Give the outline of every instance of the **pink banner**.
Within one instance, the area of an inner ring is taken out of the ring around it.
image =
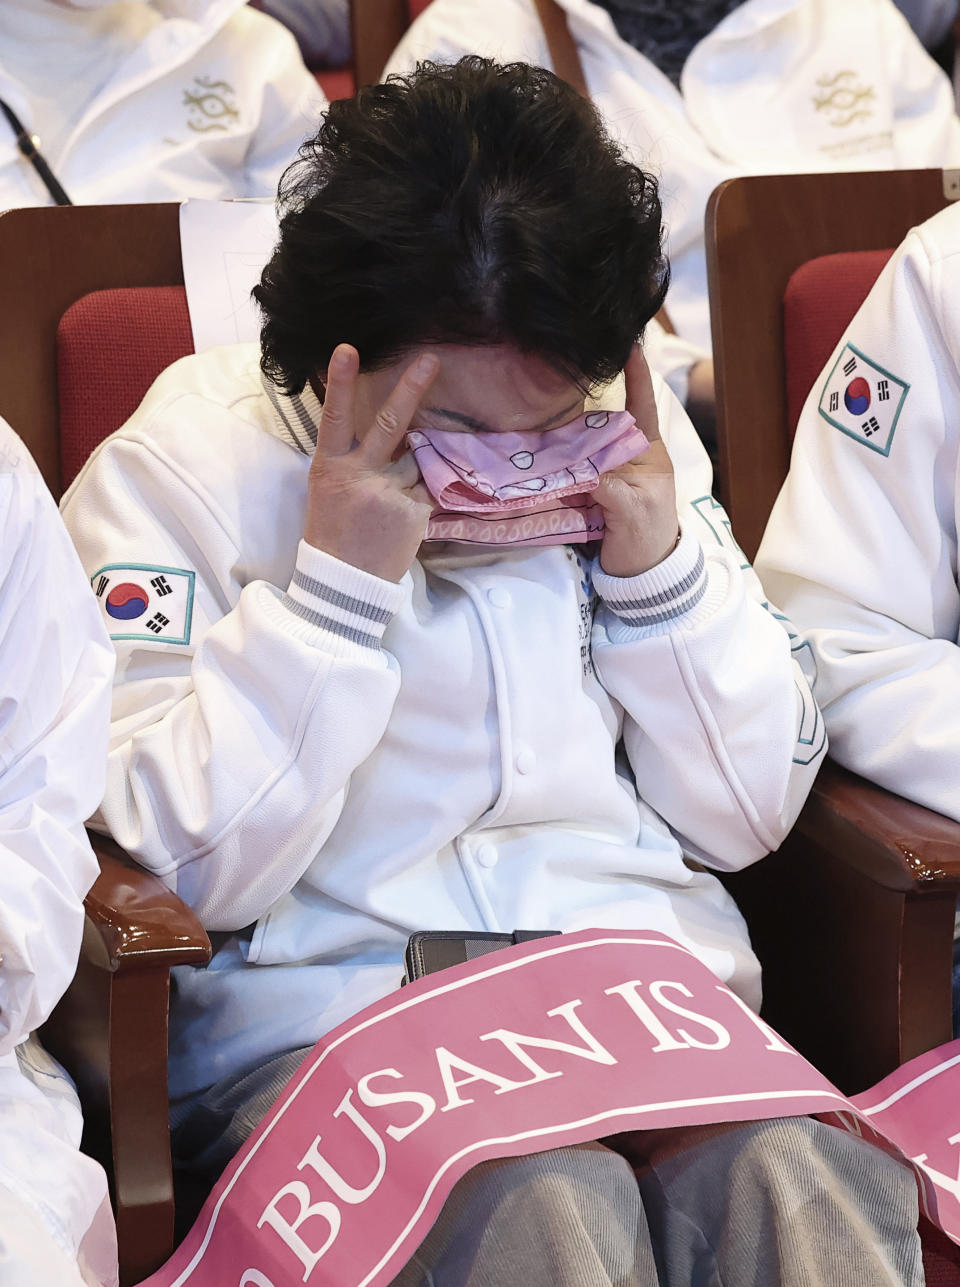
[[[869,1090],[853,1097],[851,1102],[862,1116],[844,1124],[873,1139],[874,1132],[895,1145],[902,1154],[915,1164],[920,1184],[922,1209],[929,1219],[945,1231],[954,1242],[960,1243],[960,1040],[956,1040],[910,1061]],[[865,1120],[869,1130],[862,1129]]]
[[[928,1205],[946,1231],[960,1242],[960,1183],[956,1179],[960,1121],[944,1116],[944,1102],[960,1105],[958,1092],[943,1096],[960,1053],[931,1063],[918,1083],[900,1073],[851,1103],[684,948],[657,932],[584,931],[510,948],[419,981],[361,1012],[329,1034],[311,1051],[263,1122],[220,1179],[191,1232],[171,1260],[140,1287],[275,1287],[299,1281],[314,1287],[385,1287],[423,1239],[457,1179],[484,1158],[536,1152],[628,1130],[817,1113],[871,1137],[875,1126],[924,1163],[945,1168]],[[923,1111],[911,1113],[917,1091],[924,1092]]]

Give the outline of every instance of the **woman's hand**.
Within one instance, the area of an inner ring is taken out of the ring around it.
[[[600,562],[603,571],[612,576],[629,577],[649,570],[673,551],[679,534],[673,466],[659,433],[657,410],[648,366],[639,345],[635,345],[625,368],[626,406],[650,442],[648,450],[640,457],[602,475],[592,494],[604,511],[605,529],[601,545]]]
[[[316,451],[310,468],[304,538],[307,543],[353,566],[389,581],[399,582],[410,567],[423,540],[433,503],[410,451],[395,458],[419,404],[437,374],[439,360],[432,354],[421,355],[408,366],[370,424],[357,424],[355,408],[360,357],[354,347],[342,343],[334,351],[329,364],[323,410]]]

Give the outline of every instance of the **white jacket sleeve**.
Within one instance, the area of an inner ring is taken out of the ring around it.
[[[883,0],[878,17],[884,29],[883,46],[888,56],[887,83],[893,87],[894,133],[893,145],[896,165],[901,168],[960,166],[960,125],[952,83],[943,70],[923,47],[892,0]]]
[[[95,453],[64,500],[64,515],[89,575],[97,581],[103,569],[121,567],[124,580],[142,585],[152,576],[193,577],[192,613],[179,642],[123,637],[123,621],[113,623],[118,662],[103,822],[116,839],[195,908],[209,929],[235,930],[254,922],[294,885],[318,852],[339,816],[352,771],[376,747],[389,718],[400,683],[396,665],[380,647],[381,634],[407,591],[401,586],[381,581],[301,543],[288,587],[253,578],[216,500],[157,443],[147,438],[119,436]],[[217,437],[228,411],[187,396],[160,411]],[[261,522],[278,522],[271,512]]]
[[[816,693],[830,732],[832,754],[845,765],[888,788],[960,820],[960,597],[957,586],[957,504],[960,397],[957,357],[960,352],[960,253],[960,208],[953,207],[909,235],[876,284],[808,397],[798,425],[790,473],[772,514],[756,563],[767,589],[806,636],[817,660]],[[860,417],[845,409],[843,368],[855,360],[851,375],[868,383],[872,406]]]
[[[668,822],[688,851],[717,869],[736,870],[776,849],[790,828],[810,788],[826,746],[823,725],[782,617],[765,602],[758,580],[731,535],[727,515],[712,496],[710,463],[687,417],[670,392],[661,386],[657,395],[661,432],[674,464],[682,533],[679,545],[662,563],[638,577],[616,579],[595,568],[594,585],[602,599],[594,628],[593,655],[602,684],[625,707],[624,742],[642,798]]]
[[[0,872],[0,1058],[45,1020],[75,974],[83,926],[83,898],[97,875],[97,865],[82,825],[100,801],[103,786],[113,655],[88,586],[50,494],[20,441],[0,421]]]
[[[306,68],[295,39],[281,24],[261,13],[245,9],[236,15],[237,19],[243,18],[250,29],[244,36],[257,48],[257,75],[262,81],[259,123],[248,147],[244,163],[245,189],[242,195],[249,197],[275,197],[282,172],[296,159],[301,142],[317,132],[327,100],[314,75]]]

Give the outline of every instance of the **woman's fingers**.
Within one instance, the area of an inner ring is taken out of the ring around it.
[[[319,442],[322,454],[340,455],[349,451],[355,440],[355,429],[354,406],[357,378],[359,371],[359,355],[356,349],[348,344],[339,344],[333,352],[328,365]]]
[[[396,450],[402,443],[418,406],[435,378],[439,367],[439,360],[433,353],[421,354],[406,368],[394,389],[382,406],[362,439],[360,451],[366,466],[373,469],[382,468],[389,464]]]
[[[649,368],[640,345],[635,343],[624,369],[626,389],[626,409],[634,418],[650,443],[660,440],[658,416],[655,397]]]

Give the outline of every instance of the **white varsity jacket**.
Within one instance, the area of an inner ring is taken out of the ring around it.
[[[806,795],[825,745],[822,725],[782,624],[764,605],[758,582],[731,540],[725,515],[711,498],[709,463],[683,410],[657,381],[662,433],[677,466],[684,537],[672,556],[632,580],[607,577],[572,547],[529,549],[428,545],[399,585],[357,570],[301,542],[307,474],[320,408],[311,392],[289,399],[261,385],[256,346],[243,345],[184,359],[162,374],[133,418],[95,452],[64,500],[63,511],[117,646],[118,670],[103,822],[116,838],[190,903],[218,938],[211,968],[179,975],[172,1052],[172,1091],[182,1097],[277,1051],[301,1046],[398,985],[404,944],[413,929],[652,927],[685,943],[756,1006],[760,975],[739,912],[703,863],[730,871],[777,847]]]

